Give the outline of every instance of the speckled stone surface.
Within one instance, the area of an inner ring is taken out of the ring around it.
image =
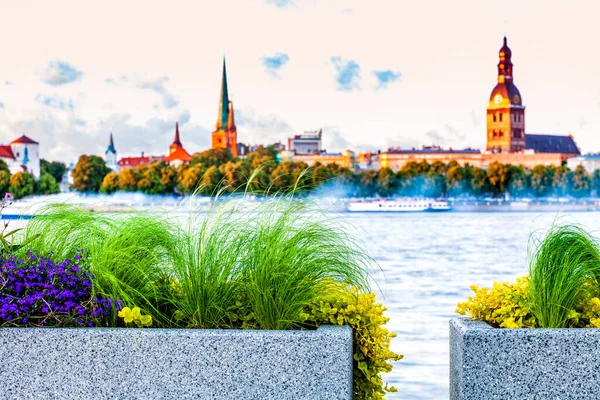
[[[496,329],[485,323],[461,317],[450,320],[450,398],[454,400],[463,399],[562,399],[600,399],[600,329]]]
[[[67,329],[0,328],[0,398],[9,399],[350,399],[352,392],[352,330],[348,327],[324,326],[315,331],[190,330],[158,329],[114,329],[92,328]]]

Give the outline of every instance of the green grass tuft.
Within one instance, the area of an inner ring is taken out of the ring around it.
[[[542,241],[534,242],[530,252],[530,260],[529,264],[531,299],[531,310],[540,328],[563,328],[568,327],[569,321],[568,315],[569,311],[574,309],[577,302],[584,293],[590,282],[597,286],[599,282],[600,272],[600,252],[598,244],[595,239],[582,229],[571,225],[565,225],[552,228]]]

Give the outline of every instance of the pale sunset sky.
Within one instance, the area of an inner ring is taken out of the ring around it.
[[[0,144],[7,144],[23,133],[39,142],[42,158],[74,163],[81,154],[104,155],[111,130],[119,157],[146,154],[165,155],[173,139],[175,122],[179,120],[182,144],[191,153],[208,149],[217,118],[222,59],[226,55],[230,99],[234,103],[239,141],[250,144],[284,142],[294,133],[322,128],[327,151],[351,149],[358,151],[437,144],[455,148],[485,146],[485,113],[491,91],[496,84],[498,55],[505,32],[513,55],[515,81],[526,107],[526,133],[572,134],[583,153],[600,151],[600,53],[598,49],[600,1],[494,1],[315,0],[81,1],[0,0]]]

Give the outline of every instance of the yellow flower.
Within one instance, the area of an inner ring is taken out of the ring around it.
[[[151,326],[152,324],[152,316],[150,315],[144,315],[140,317],[140,321],[143,327],[144,326]]]
[[[118,312],[118,316],[122,318],[123,318],[125,323],[131,323],[133,320],[132,310],[128,307],[124,307],[123,309]],[[138,310],[139,312],[139,307]]]

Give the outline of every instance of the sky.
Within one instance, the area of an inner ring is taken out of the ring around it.
[[[40,143],[41,158],[75,163],[80,154],[104,155],[112,131],[118,156],[165,155],[173,139],[175,121],[179,121],[182,144],[191,153],[208,149],[217,118],[222,62],[226,56],[230,99],[234,104],[239,141],[249,144],[287,143],[288,136],[322,128],[324,147],[329,151],[368,151],[436,144],[448,148],[485,148],[485,117],[489,96],[497,80],[498,53],[505,33],[513,53],[514,79],[526,107],[526,133],[572,134],[583,153],[600,151],[600,53],[597,49],[600,27],[595,20],[600,13],[600,3],[595,0],[565,1],[398,0],[273,0],[120,1],[106,0],[101,2],[0,0],[0,143],[7,144],[24,133]]]

